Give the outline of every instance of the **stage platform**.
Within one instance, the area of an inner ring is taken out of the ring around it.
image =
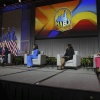
[[[82,100],[100,100],[100,83],[95,72],[91,69],[88,69],[80,68],[76,70],[75,69],[71,69],[57,70],[57,67],[55,66],[45,66],[41,67],[27,68],[26,66],[22,65],[18,65],[14,66],[9,66],[1,67],[0,65],[0,94],[1,94],[0,96],[4,98],[2,100],[42,100]]]

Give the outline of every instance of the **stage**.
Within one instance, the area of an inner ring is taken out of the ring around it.
[[[75,69],[71,69],[57,70],[57,67],[55,66],[48,66],[29,68],[23,65],[18,65],[14,66],[9,66],[1,67],[0,65],[0,96],[4,98],[1,100],[100,100],[100,84],[96,74],[92,69],[80,68],[76,70]]]

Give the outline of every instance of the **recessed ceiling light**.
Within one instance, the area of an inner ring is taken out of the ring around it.
[[[6,6],[6,4],[3,4],[3,6]]]
[[[20,2],[21,2],[21,0],[17,0]]]

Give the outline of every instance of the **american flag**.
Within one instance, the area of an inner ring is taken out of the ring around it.
[[[2,35],[0,39],[0,47],[2,47],[2,46],[3,41],[6,45],[9,51],[15,56],[19,55],[18,54],[18,50],[17,41],[16,43],[17,39],[15,35],[15,31],[13,27],[11,33],[10,33],[9,29],[7,34],[4,34],[2,31]]]

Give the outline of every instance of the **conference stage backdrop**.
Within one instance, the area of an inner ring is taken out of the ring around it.
[[[69,0],[71,1],[59,3],[48,5],[37,7],[36,8],[35,25],[35,33],[36,39],[51,38],[71,37],[80,36],[97,36],[97,13],[96,0]]]
[[[18,54],[18,49],[19,51],[17,44],[17,37],[16,37],[14,28],[13,27],[11,33],[8,29],[8,32],[5,34],[2,28],[2,32],[0,38],[0,49],[2,47],[3,43],[5,43],[9,51],[15,56],[19,55]]]

